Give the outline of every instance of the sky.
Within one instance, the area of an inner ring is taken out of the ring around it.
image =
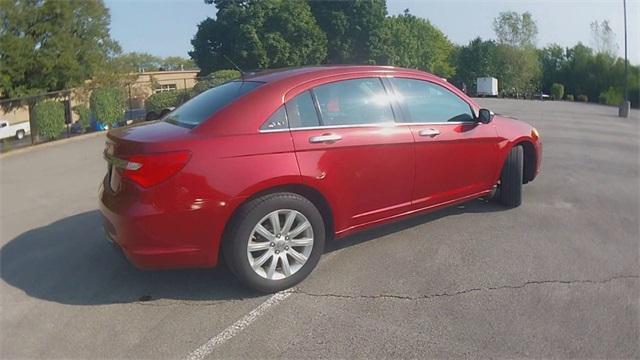
[[[406,7],[415,15],[425,18],[440,29],[455,44],[465,44],[477,36],[487,39],[495,38],[492,28],[493,19],[502,11],[531,12],[538,25],[538,48],[551,43],[556,43],[564,47],[570,47],[580,42],[591,46],[590,23],[595,20],[609,20],[619,46],[619,55],[624,56],[623,0],[500,0],[387,0],[387,6],[389,15],[400,14]],[[111,13],[111,36],[119,42],[125,52],[145,52],[160,56],[177,56],[188,57],[188,51],[192,49],[190,42],[197,30],[197,25],[208,17],[214,17],[216,10],[214,6],[205,4],[203,0],[104,0]],[[630,62],[640,65],[640,0],[627,0],[628,49]]]

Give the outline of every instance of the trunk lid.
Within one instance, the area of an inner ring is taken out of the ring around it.
[[[161,151],[168,151],[172,149],[184,139],[190,135],[191,129],[161,121],[146,123],[129,127],[111,129],[107,134],[107,145],[110,155],[118,157],[142,154]],[[109,150],[109,146],[114,147]]]

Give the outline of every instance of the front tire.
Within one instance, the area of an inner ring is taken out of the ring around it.
[[[321,214],[312,202],[300,195],[292,193],[273,193],[250,201],[241,207],[232,221],[223,243],[223,254],[230,269],[245,285],[261,292],[271,293],[292,287],[307,277],[316,266],[323,252],[326,237],[324,221]]]
[[[523,148],[520,146],[515,146],[510,151],[503,167],[500,182],[500,188],[499,201],[504,205],[510,207],[516,207],[522,204],[523,166],[524,159],[523,154]]]

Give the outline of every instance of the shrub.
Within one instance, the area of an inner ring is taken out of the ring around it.
[[[558,83],[555,83],[552,85],[550,90],[554,100],[560,100],[563,98],[564,92],[564,87],[563,85]]]
[[[220,70],[212,73],[197,82],[193,89],[196,94],[203,92],[211,88],[231,80],[236,79],[240,77],[240,72],[236,70]]]
[[[589,101],[587,96],[582,94],[581,94],[577,96],[577,101],[582,102],[587,102]]]
[[[145,107],[147,111],[151,112],[151,111],[155,112],[159,114],[163,109],[171,107],[176,107],[189,100],[193,95],[192,91],[186,90],[176,90],[174,91],[170,91],[157,93],[152,95],[146,99],[145,103]]]
[[[77,105],[73,107],[73,111],[79,116],[79,120],[78,121],[80,124],[83,130],[88,128],[90,124],[90,117],[91,113],[89,108],[85,105]]]
[[[112,127],[122,120],[126,109],[126,105],[124,93],[120,89],[114,88],[99,88],[92,91],[90,98],[90,105],[91,113],[95,116],[96,120]]]
[[[567,94],[566,96],[566,100],[569,101],[574,101],[574,95],[572,94]]]
[[[605,92],[600,93],[599,98],[599,103],[609,105],[618,105],[622,103],[624,99],[624,97],[621,90],[613,87],[609,87]]]
[[[36,122],[38,129],[39,135],[47,139],[56,139],[64,129],[65,125],[65,112],[63,104],[57,101],[51,100],[46,100],[35,105],[34,112]]]

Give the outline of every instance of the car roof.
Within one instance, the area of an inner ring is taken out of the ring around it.
[[[419,74],[423,76],[427,75],[434,78],[441,79],[431,74],[419,70],[390,66],[360,65],[324,65],[320,66],[313,66],[273,69],[261,70],[245,74],[244,80],[251,81],[258,81],[268,83],[284,80],[293,80],[294,78],[299,81],[303,81],[319,77],[348,74],[351,73],[385,73],[391,75],[394,73],[412,73]]]

